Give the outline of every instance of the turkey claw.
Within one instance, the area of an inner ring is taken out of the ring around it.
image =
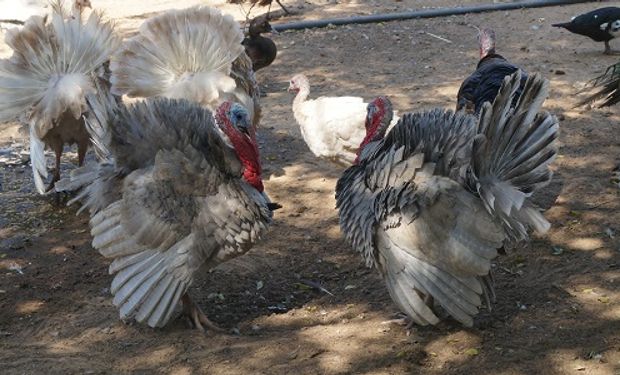
[[[186,293],[182,298],[184,313],[191,325],[196,329],[200,331],[205,332],[208,330],[219,333],[226,333],[226,331],[218,326],[214,323],[209,320],[208,318],[202,311],[190,298]]]

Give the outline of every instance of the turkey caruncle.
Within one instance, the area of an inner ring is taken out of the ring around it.
[[[611,48],[608,42],[620,35],[620,8],[616,7],[604,7],[572,18],[570,22],[553,24],[552,26],[557,27],[564,28],[573,33],[586,36],[595,41],[605,43],[605,54],[612,54]]]
[[[505,79],[493,104],[485,103],[478,118],[461,112],[455,113],[441,109],[404,115],[393,129],[385,136],[390,119],[390,111],[385,111],[388,100],[382,97],[376,99],[368,106],[367,133],[358,163],[347,169],[337,183],[336,194],[341,230],[354,249],[360,252],[368,266],[376,267],[383,277],[393,300],[415,323],[422,325],[439,323],[439,319],[434,307],[434,300],[455,319],[469,327],[484,301],[489,307],[495,296],[491,276],[491,262],[505,241],[527,240],[529,228],[544,233],[551,225],[530,201],[531,193],[542,188],[550,181],[552,173],[548,168],[556,153],[557,121],[553,115],[539,110],[548,93],[548,82],[536,74],[529,77],[519,101],[513,111],[511,105],[522,78],[518,71]]]
[[[272,221],[272,212],[280,206],[271,202],[263,190],[259,153],[254,130],[247,110],[237,103],[225,102],[218,106],[214,119],[211,112],[195,103],[187,101],[162,98],[147,99],[127,107],[114,101],[112,97],[98,98],[90,96],[88,102],[95,116],[88,121],[95,135],[94,143],[102,161],[90,163],[72,172],[70,178],[59,181],[57,190],[81,190],[72,203],[79,200],[90,213],[92,246],[112,262],[108,271],[115,275],[110,289],[122,318],[133,318],[152,327],[163,327],[170,319],[179,301],[183,302],[184,311],[198,329],[218,329],[189,298],[188,289],[197,275],[246,252],[265,232]]]

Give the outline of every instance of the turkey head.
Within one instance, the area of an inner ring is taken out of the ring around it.
[[[255,132],[251,124],[247,110],[240,104],[227,101],[221,104],[217,109],[215,117],[218,127],[227,137],[244,167],[243,177],[246,181],[260,192],[264,191],[261,174],[262,173],[259,154]]]
[[[369,103],[367,107],[367,113],[365,125],[366,131],[366,135],[360,146],[357,157],[354,164],[357,164],[364,148],[370,143],[383,139],[392,120],[393,112],[391,101],[386,96],[379,96]]]

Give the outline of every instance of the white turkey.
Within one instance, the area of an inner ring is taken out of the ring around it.
[[[304,140],[314,155],[320,158],[328,160],[342,166],[350,166],[355,161],[359,147],[366,134],[365,123],[367,103],[360,97],[320,97],[309,101],[310,85],[306,76],[302,74],[297,74],[290,81],[288,91],[296,94],[292,106],[294,116],[300,128]]]
[[[60,160],[64,145],[77,143],[79,163],[82,164],[89,144],[89,135],[82,118],[87,111],[85,96],[95,92],[95,86],[101,81],[100,88],[108,91],[106,65],[111,55],[120,46],[120,39],[115,35],[111,22],[104,22],[99,12],[92,12],[88,18],[83,17],[82,8],[90,3],[80,0],[76,0],[70,14],[64,10],[60,2],[52,3],[52,14],[48,17],[33,16],[26,21],[23,27],[9,30],[6,35],[6,42],[13,50],[12,58],[0,60],[0,121],[9,121],[19,118],[29,129],[31,162],[36,188],[42,194],[51,189],[60,176]],[[44,150],[46,146],[55,153],[55,169],[51,183],[46,189],[44,180],[48,175]]]
[[[557,118],[546,112],[539,112],[548,90],[548,83],[539,75],[531,75],[514,110],[510,108],[520,84],[519,72],[506,78],[493,104],[487,103],[483,106],[479,119],[463,112],[455,113],[441,109],[404,115],[396,126],[385,136],[390,111],[384,111],[388,99],[380,97],[368,106],[367,133],[358,163],[346,170],[337,183],[336,195],[342,232],[355,249],[361,253],[368,266],[375,266],[383,276],[393,301],[416,323],[422,325],[438,323],[439,319],[433,304],[434,300],[455,319],[467,326],[472,326],[473,320],[483,302],[490,303],[495,294],[490,279],[491,263],[504,241],[528,239],[528,229],[544,232],[551,226],[530,201],[531,194],[549,183],[552,174],[548,167],[556,153],[555,144],[558,128]]]
[[[252,123],[257,127],[260,117],[259,93],[252,66],[252,62],[245,52],[242,43],[244,36],[237,22],[229,15],[224,15],[217,9],[204,6],[197,6],[182,10],[171,10],[147,20],[140,28],[137,35],[125,41],[118,53],[114,55],[111,62],[113,93],[120,95],[126,94],[130,97],[149,97],[158,96],[187,99],[201,104],[212,110],[225,101],[238,102],[248,109]]]
[[[99,130],[95,143],[100,153],[107,155],[106,160],[98,163],[90,163],[72,172],[70,179],[64,179],[58,184],[70,189],[83,188],[76,197],[91,214],[90,222],[93,247],[112,262],[108,271],[115,276],[110,289],[114,297],[113,302],[119,309],[121,318],[133,318],[152,327],[165,326],[180,300],[196,328],[219,330],[190,299],[187,291],[197,275],[248,251],[272,222],[272,211],[280,206],[270,202],[263,189],[259,154],[254,131],[245,108],[237,103],[225,102],[219,105],[214,119],[210,111],[190,101],[162,98],[151,98],[126,107],[115,108],[115,101],[99,99],[92,102],[95,117],[90,125]]]

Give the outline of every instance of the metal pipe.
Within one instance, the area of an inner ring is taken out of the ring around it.
[[[527,0],[518,2],[495,4],[484,4],[465,7],[443,8],[420,10],[406,12],[392,13],[350,17],[296,22],[271,26],[279,32],[290,30],[299,30],[309,28],[317,28],[333,25],[360,24],[422,18],[429,18],[438,17],[495,11],[543,7],[591,2],[594,0]]]

